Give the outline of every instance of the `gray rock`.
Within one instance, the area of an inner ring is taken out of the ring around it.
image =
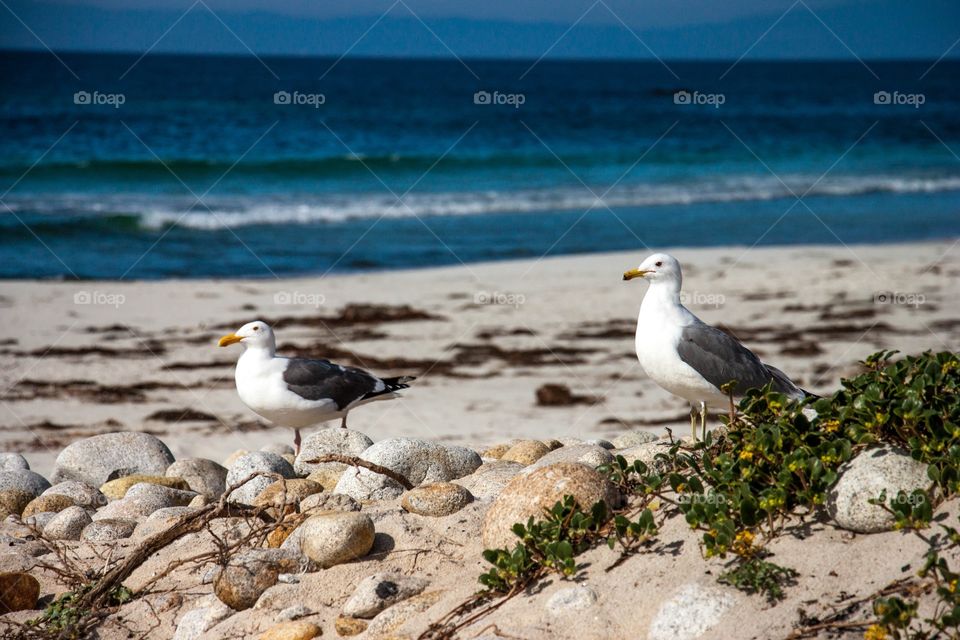
[[[365,460],[388,468],[402,475],[414,486],[427,482],[451,481],[457,477],[456,473],[479,461],[479,456],[466,466],[463,461],[470,456],[460,448],[450,453],[446,447],[424,440],[408,438],[394,438],[381,441],[368,448],[360,457]],[[393,480],[363,468],[352,468],[344,472],[334,489],[334,493],[344,493],[358,500],[390,500],[403,494],[403,487]]]
[[[226,566],[220,568],[213,580],[215,594],[221,602],[238,611],[252,607],[266,589],[276,584],[281,570],[280,565],[271,558],[256,554],[241,554],[231,558]]]
[[[351,497],[344,494],[328,493],[317,493],[309,496],[300,501],[299,505],[301,513],[306,513],[310,511],[361,511],[361,505]]]
[[[584,444],[588,444],[600,447],[606,449],[612,449],[616,448],[614,444],[608,440],[602,439],[590,439],[586,440]]]
[[[28,493],[35,497],[39,496],[52,485],[41,475],[29,470],[23,469],[16,470],[0,471],[0,491],[16,490]]]
[[[457,484],[441,482],[424,484],[404,493],[402,497],[401,504],[406,511],[420,515],[434,517],[440,517],[450,515],[459,511],[472,501],[473,497],[467,489]]]
[[[646,430],[637,430],[619,435],[612,440],[612,444],[618,449],[624,449],[644,444],[658,440],[658,436]]]
[[[195,509],[189,506],[173,506],[159,509],[150,514],[147,518],[138,524],[133,535],[139,538],[144,538],[149,537],[167,529],[181,521],[184,516],[195,511]]]
[[[293,466],[278,454],[257,451],[241,456],[230,467],[225,481],[228,487],[238,484],[252,474],[259,472],[277,474],[284,478],[292,478],[296,476]],[[229,498],[231,502],[252,505],[256,497],[268,486],[276,481],[276,476],[262,475],[253,478],[232,492]]]
[[[305,439],[301,446],[301,450],[294,464],[295,470],[299,476],[306,476],[315,471],[322,468],[333,468],[339,471],[347,467],[343,464],[334,462],[310,464],[306,462],[326,454],[336,454],[348,456],[359,456],[373,444],[372,440],[364,434],[354,430],[333,427],[322,429],[311,434]]]
[[[72,499],[76,505],[89,509],[97,509],[107,504],[108,500],[104,494],[95,487],[86,484],[82,482],[69,480],[58,483],[45,490],[42,495],[63,495]]]
[[[477,500],[486,501],[495,499],[509,482],[524,469],[522,464],[510,461],[495,460],[495,461],[485,463],[472,474],[453,481],[467,489]]]
[[[570,612],[577,612],[590,607],[596,603],[598,598],[596,592],[587,585],[580,584],[573,586],[562,588],[555,592],[546,602],[546,608],[552,615],[559,615]]]
[[[86,526],[81,533],[81,539],[92,542],[99,543],[111,542],[120,539],[129,538],[133,533],[137,525],[136,520],[122,519],[106,519],[96,520]]]
[[[297,604],[280,611],[277,615],[276,622],[296,620],[314,614],[313,610],[301,604]]]
[[[290,444],[271,443],[261,447],[260,451],[272,453],[282,456],[295,453],[294,449]]]
[[[129,519],[136,520],[149,515],[160,509],[171,507],[187,506],[197,494],[191,491],[185,491],[149,483],[138,483],[131,487],[127,492],[124,498],[112,502],[95,513],[92,520],[111,519]]]
[[[463,477],[474,473],[482,464],[482,460],[478,452],[472,449],[466,447],[451,445],[446,445],[448,467],[451,474],[454,479]]]
[[[885,490],[888,502],[897,498],[898,492],[902,490],[909,496],[914,490],[927,488],[931,483],[927,473],[927,465],[913,459],[906,450],[886,445],[868,447],[839,470],[840,478],[828,494],[827,501],[828,512],[838,526],[855,532],[872,533],[891,530],[895,521],[892,515],[877,505],[870,504],[869,500],[878,498]]]
[[[228,469],[214,461],[203,458],[184,458],[173,463],[166,469],[165,477],[182,478],[194,492],[212,498],[219,498],[225,491]]]
[[[369,552],[373,545],[375,534],[374,525],[370,517],[365,514],[353,512],[328,512],[309,517],[294,533],[298,533],[299,544],[303,554],[322,568],[326,568],[361,558]]]
[[[54,540],[79,540],[83,529],[92,522],[91,517],[84,508],[77,506],[71,506],[61,511],[44,526],[43,531],[45,537]]]
[[[24,522],[41,530],[43,530],[47,524],[55,518],[58,512],[46,511],[42,511],[34,514],[24,519]]]
[[[647,636],[649,640],[693,640],[700,637],[719,622],[723,616],[734,604],[734,599],[719,589],[711,587],[707,588],[694,583],[685,585],[666,602],[661,605],[651,625]]]
[[[30,470],[29,463],[21,454],[9,452],[0,453],[0,471]]]
[[[384,610],[393,605],[423,592],[430,583],[425,579],[394,572],[373,574],[361,581],[351,596],[343,606],[343,615],[350,617],[367,619],[372,618]]]
[[[134,474],[163,475],[168,466],[174,461],[174,457],[164,443],[154,436],[139,432],[115,432],[95,436],[74,442],[63,450],[57,457],[53,477],[54,483],[66,480],[75,480],[97,487],[113,479]]]
[[[580,444],[582,445],[565,446],[551,451],[523,470],[522,473],[526,474],[530,473],[536,469],[560,462],[578,462],[595,468],[601,465],[613,462],[614,457],[607,449],[591,444]]]
[[[209,595],[199,599],[194,607],[181,618],[174,633],[173,640],[195,640],[199,638],[207,631],[220,622],[231,616],[234,612],[231,608],[220,602],[215,596]]]

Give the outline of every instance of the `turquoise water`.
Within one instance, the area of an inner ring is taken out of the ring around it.
[[[857,62],[769,62],[713,63],[602,62],[401,60],[168,56],[62,55],[79,80],[48,54],[0,53],[5,90],[0,98],[0,193],[7,190],[0,213],[0,277],[160,278],[213,276],[246,277],[441,265],[483,260],[667,246],[890,242],[956,237],[960,227],[960,89],[956,62],[868,62],[872,72]]]

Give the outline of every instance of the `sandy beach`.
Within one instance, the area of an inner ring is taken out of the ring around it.
[[[250,320],[262,319],[275,325],[280,354],[308,355],[361,366],[381,374],[416,375],[419,379],[401,400],[371,404],[351,414],[350,425],[376,440],[405,435],[482,448],[510,438],[609,438],[633,428],[688,433],[687,405],[647,380],[632,349],[636,315],[646,284],[621,282],[621,272],[638,264],[647,250],[356,275],[254,280],[4,282],[0,299],[7,326],[13,327],[0,344],[0,449],[23,453],[34,470],[48,475],[58,452],[68,443],[93,434],[123,430],[145,431],[164,439],[175,455],[223,460],[233,451],[292,441],[292,432],[263,423],[237,399],[232,372],[239,348],[216,348],[216,338]],[[756,352],[814,393],[829,393],[869,354],[884,348],[909,353],[956,349],[960,340],[960,254],[946,241],[883,246],[691,249],[670,249],[684,265],[684,303],[708,323],[723,325]],[[564,385],[570,394],[544,394],[549,406],[538,405],[537,390],[546,385]]]

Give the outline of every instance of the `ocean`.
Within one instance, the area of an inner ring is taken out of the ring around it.
[[[361,59],[93,54],[58,54],[0,51],[0,277],[138,279],[181,277],[265,277],[418,267],[602,251],[688,246],[885,243],[957,237],[960,230],[960,61],[686,62],[620,61]]]

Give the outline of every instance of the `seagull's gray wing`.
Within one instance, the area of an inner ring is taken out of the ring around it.
[[[333,401],[340,411],[360,400],[376,395],[386,390],[386,385],[381,379],[361,369],[334,364],[327,360],[292,358],[283,373],[283,379],[290,391],[305,399],[315,401],[328,399]]]
[[[763,363],[756,355],[732,337],[720,330],[701,322],[696,322],[683,328],[677,348],[680,358],[718,389],[723,385],[735,380],[734,396],[744,395],[750,388],[760,388],[773,381],[775,390],[792,395],[804,395],[784,373]]]

